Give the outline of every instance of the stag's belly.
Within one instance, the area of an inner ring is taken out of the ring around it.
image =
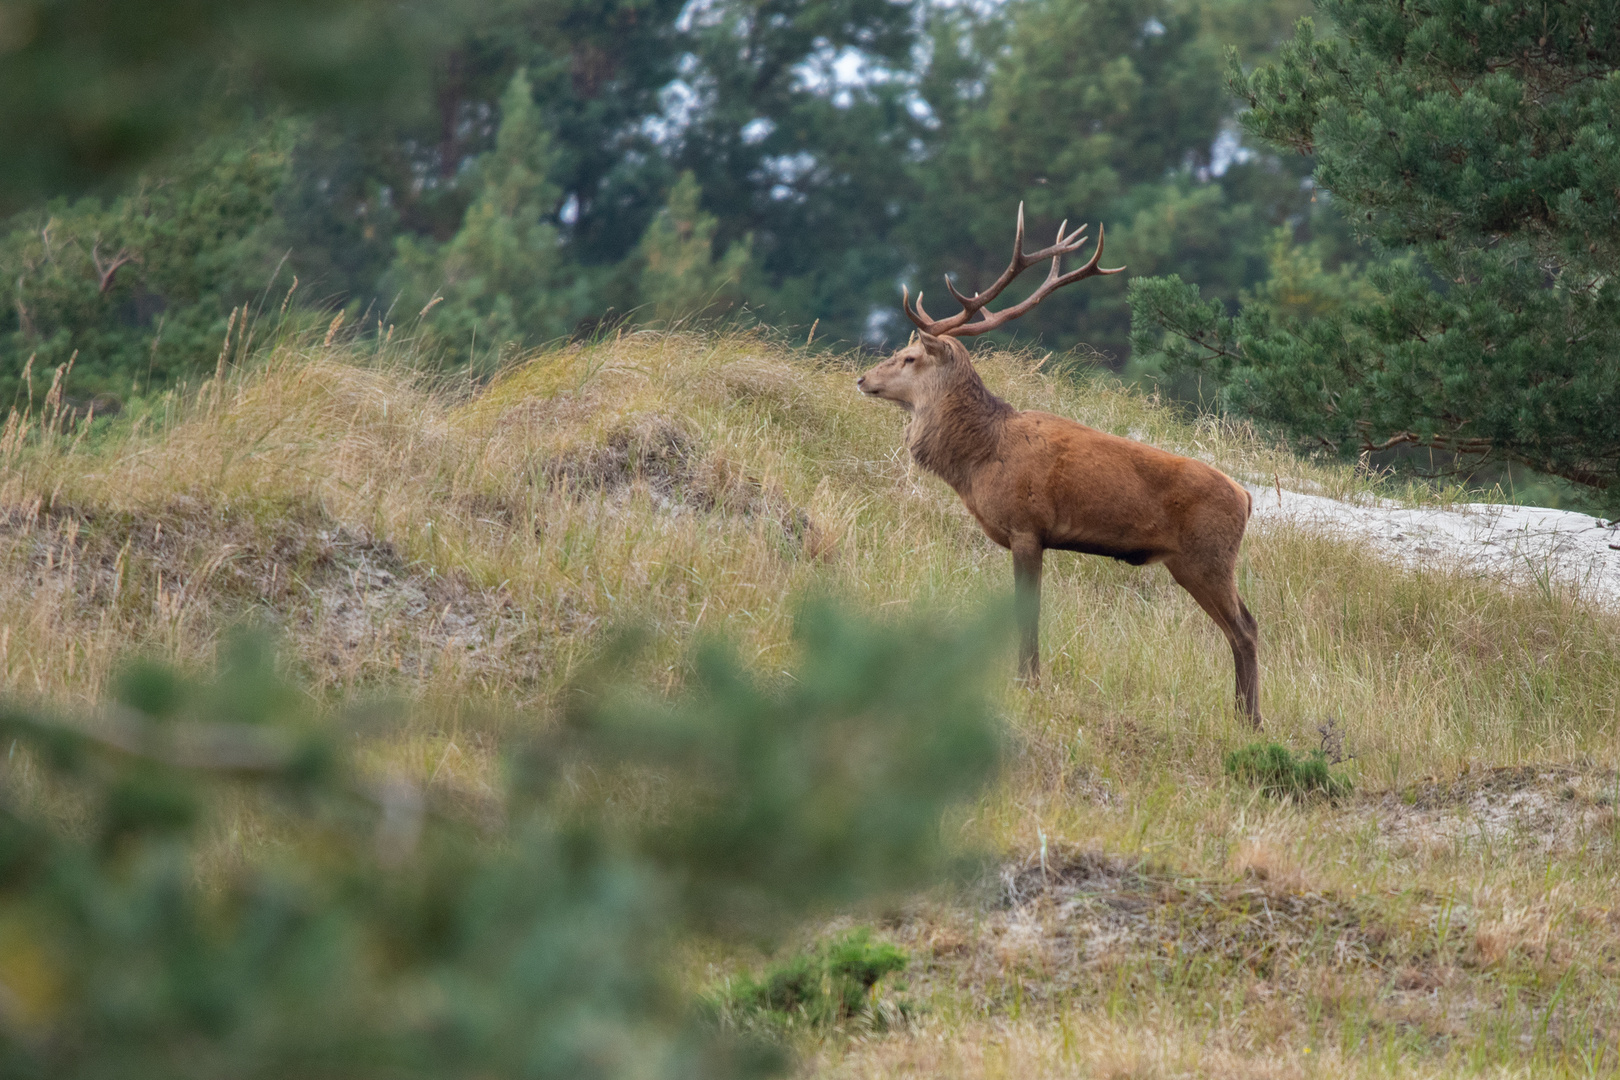
[[[1133,566],[1139,566],[1161,561],[1172,552],[1146,547],[1123,547],[1087,540],[1058,538],[1044,544],[1047,548],[1101,556],[1115,559]]]
[[[1143,538],[1133,537],[1100,538],[1086,535],[1077,535],[1078,530],[1040,529],[1030,528],[1022,531],[1037,534],[1045,548],[1108,557],[1137,567],[1159,561],[1172,553],[1158,547],[1144,545]],[[973,516],[989,539],[1001,547],[1010,549],[1013,531],[975,511]]]

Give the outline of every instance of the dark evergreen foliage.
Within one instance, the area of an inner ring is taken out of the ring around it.
[[[284,292],[293,275],[277,271],[283,255],[275,202],[288,183],[289,154],[298,133],[289,125],[265,123],[247,134],[214,138],[171,164],[167,175],[142,182],[115,198],[60,199],[12,218],[0,238],[0,265],[11,294],[0,314],[0,404],[23,404],[31,383],[36,408],[50,386],[53,370],[74,360],[73,374],[65,388],[68,400],[82,404],[106,394],[103,412],[134,392],[212,373],[233,310],[249,305],[275,313],[282,294],[267,295],[278,279]]]
[[[304,107],[372,103],[387,94],[402,92],[425,66],[428,31],[440,22],[434,5],[382,0],[235,0],[226,4],[195,0],[155,0],[137,5],[111,0],[11,0],[0,12],[0,215],[40,197],[79,194],[142,165],[164,150],[195,143],[199,130],[234,124],[243,105],[278,102]]]
[[[1275,63],[1233,76],[1233,86],[1250,106],[1242,121],[1256,135],[1316,156],[1318,177],[1362,235],[1388,256],[1359,285],[1375,293],[1303,320],[1258,301],[1230,319],[1219,304],[1200,303],[1197,288],[1173,278],[1133,283],[1138,352],[1157,352],[1167,367],[1207,371],[1224,385],[1230,406],[1349,452],[1410,442],[1480,459],[1510,459],[1597,489],[1612,489],[1620,464],[1620,276],[1620,5],[1592,0],[1544,4],[1398,3],[1388,0],[1324,0],[1320,7],[1338,33],[1321,39],[1307,20]]]
[[[613,0],[481,0],[433,5],[253,0],[232,14],[209,11],[151,57],[96,37],[75,62],[82,93],[60,98],[55,61],[83,32],[27,15],[27,44],[0,27],[0,69],[67,119],[30,126],[30,144],[79,163],[50,179],[18,156],[0,157],[0,172],[15,191],[75,192],[101,178],[95,201],[24,209],[0,236],[0,276],[16,287],[0,326],[0,363],[14,381],[33,354],[39,371],[80,351],[67,392],[74,401],[211,374],[220,343],[187,327],[222,333],[232,310],[300,281],[294,306],[345,310],[349,328],[417,330],[416,314],[437,298],[424,326],[430,361],[484,365],[521,348],[622,323],[733,315],[817,330],[818,342],[884,342],[903,332],[896,299],[901,280],[937,293],[943,271],[967,288],[1000,270],[1016,203],[1028,202],[1032,232],[1051,231],[1062,216],[1108,224],[1111,256],[1138,274],[1176,272],[1229,301],[1266,278],[1268,237],[1286,223],[1301,241],[1325,237],[1328,216],[1298,184],[1309,163],[1244,152],[1229,129],[1232,104],[1220,85],[1219,48],[1235,42],[1245,57],[1264,55],[1304,0],[1019,1],[984,7],[875,0]],[[1121,363],[1128,351],[1123,286],[1112,279],[1046,304],[1016,331],[1060,349],[1090,343]],[[69,115],[78,101],[117,95],[123,85],[131,106],[163,129],[106,161],[84,157]],[[263,162],[255,177],[198,166],[196,140],[207,134],[213,151]],[[198,14],[183,4],[153,0],[150,30]],[[105,293],[94,262],[110,250],[132,255]],[[39,240],[50,220],[67,257],[42,270]],[[113,223],[134,213],[176,244]],[[145,167],[133,188],[110,183],[132,161]],[[341,61],[354,69],[337,82],[312,76]],[[132,191],[171,193],[137,213]],[[386,7],[390,32],[359,40]],[[319,37],[294,68],[289,49]],[[180,287],[206,269],[211,285]]]

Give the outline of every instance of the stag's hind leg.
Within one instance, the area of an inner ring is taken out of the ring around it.
[[[1229,641],[1234,658],[1237,704],[1258,730],[1262,722],[1258,701],[1258,624],[1238,594],[1235,579],[1235,560],[1202,560],[1179,555],[1165,560],[1165,565],[1173,577],[1214,621]]]

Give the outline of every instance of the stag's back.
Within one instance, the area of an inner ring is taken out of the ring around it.
[[[1050,547],[1118,557],[1134,563],[1155,562],[1195,544],[1236,544],[1241,538],[1250,512],[1249,494],[1224,474],[1200,461],[1100,431],[1048,412],[1026,411],[1010,416],[1003,426],[997,455],[976,470],[963,499],[991,538],[1002,544],[1011,533],[1035,532]]]

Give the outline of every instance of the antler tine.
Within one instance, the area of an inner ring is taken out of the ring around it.
[[[950,319],[940,320],[933,319],[922,306],[923,293],[920,289],[914,305],[917,314],[923,323],[927,323],[927,332],[937,335],[946,331],[938,329]]]
[[[1085,265],[1065,276],[1062,283],[1091,276],[1105,276],[1119,273],[1125,270],[1125,266],[1107,269],[1097,267],[1104,249],[1104,227],[1099,224],[1099,233],[1093,255]]]
[[[965,297],[947,280],[948,289],[962,306],[963,311],[938,321],[935,334],[949,334],[966,324],[1005,289],[1028,266],[1051,255],[1054,249],[1049,248],[1031,255],[1023,250],[1025,231],[1024,204],[1021,200],[1017,214],[1013,254],[1008,266],[990,287],[969,298]]]
[[[910,321],[919,328],[923,328],[922,324],[919,318],[914,314],[909,296],[909,290],[907,286],[902,283],[902,309]]]
[[[1084,223],[1073,232],[1066,235],[1067,218],[1059,225],[1055,243],[1049,247],[1033,254],[1024,252],[1022,248],[1022,202],[1019,217],[1020,228],[1015,246],[1015,264],[1019,265],[1019,272],[1047,257],[1057,260],[1083,246],[1087,227]],[[944,278],[948,290],[952,296],[968,313],[970,318],[998,294],[1001,289],[994,286],[988,294],[976,293],[971,298],[964,296],[956,287],[947,273]]]
[[[1065,235],[1067,219],[1059,227],[1057,238],[1053,245],[1034,253],[1023,254],[1024,266],[1028,266],[1049,258],[1058,258],[1083,248],[1086,239],[1085,234],[1088,225],[1082,224],[1072,233]]]
[[[1045,281],[1028,297],[1018,304],[1000,311],[987,313],[981,321],[946,331],[954,336],[976,336],[997,328],[1019,317],[1037,305],[1058,288],[1087,277],[1116,274],[1125,270],[1124,266],[1108,269],[1099,268],[1098,264],[1103,250],[1104,230],[1101,225],[1093,255],[1084,265],[1067,273],[1061,273],[1062,252],[1052,257],[1051,267]]]
[[[932,320],[922,308],[922,292],[920,291],[914,303],[909,299],[909,292],[906,286],[902,284],[902,303],[903,309],[908,318],[917,328],[925,333],[934,334],[939,332],[934,328],[938,325],[938,320]]]
[[[1059,287],[1090,276],[1118,273],[1126,268],[1098,269],[1098,263],[1103,247],[1103,233],[1100,226],[1094,254],[1086,264],[1066,274],[1061,271],[1062,258],[1085,245],[1087,225],[1082,224],[1072,232],[1067,231],[1067,218],[1059,225],[1054,244],[1034,253],[1024,251],[1023,244],[1025,231],[1024,204],[1019,202],[1013,256],[1008,266],[990,287],[967,298],[960,292],[947,274],[945,280],[947,290],[963,309],[959,313],[940,320],[933,319],[922,306],[922,292],[913,303],[903,285],[903,307],[908,318],[923,332],[934,335],[975,336],[996,328],[1028,311]],[[1018,304],[999,312],[988,312],[984,310],[1014,279],[1030,266],[1049,258],[1052,265],[1045,280],[1035,293]],[[980,315],[980,322],[971,321]]]
[[[972,298],[964,297],[946,275],[947,289],[964,309],[960,314],[943,319],[940,332],[947,333],[972,319],[983,307],[994,299],[1031,261],[1023,249],[1025,233],[1025,204],[1021,200],[1017,209],[1015,234],[1012,258],[1007,268],[987,290],[976,292]]]

